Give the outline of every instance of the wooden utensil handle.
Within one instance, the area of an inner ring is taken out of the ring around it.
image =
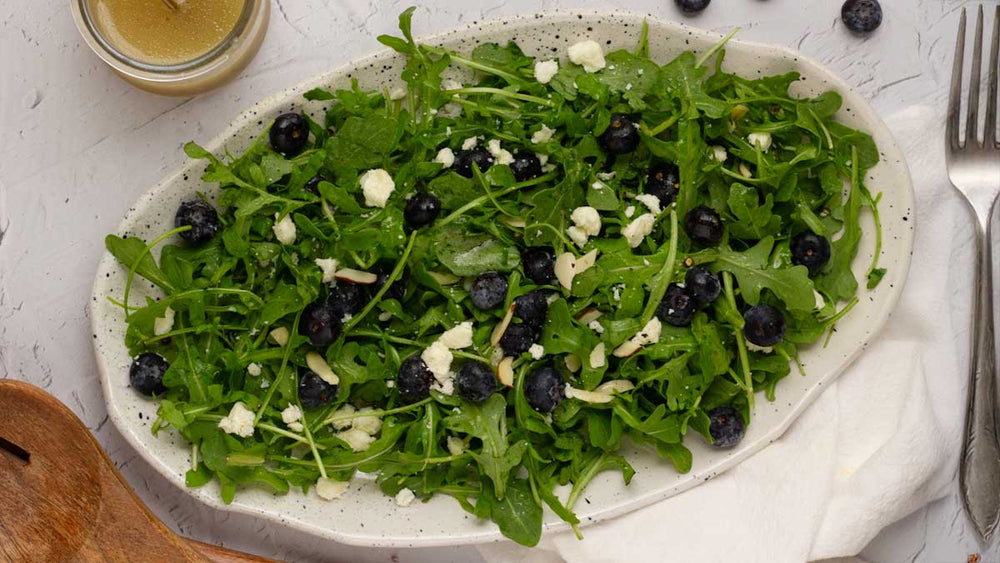
[[[273,560],[246,553],[234,551],[229,549],[201,542],[187,538],[181,539],[209,561],[217,563],[263,563],[272,562]]]

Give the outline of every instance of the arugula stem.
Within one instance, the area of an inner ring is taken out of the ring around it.
[[[128,304],[130,291],[138,265],[146,255],[150,253],[153,247],[169,237],[191,229],[191,225],[186,225],[166,232],[152,240],[136,258],[129,271],[126,282],[123,299],[124,314],[127,322],[129,315]]]
[[[865,194],[868,204],[872,212],[876,230],[875,247],[871,264],[866,274],[866,279],[870,280],[872,275],[877,268],[881,252],[883,236],[881,223],[877,205],[883,195],[880,192],[874,199],[866,188],[861,191]],[[869,290],[874,288],[869,285]]]
[[[352,333],[352,336],[384,339],[389,342],[410,346],[419,347],[425,347],[425,345],[418,341],[395,336],[382,332],[363,330],[357,330]]]
[[[679,114],[675,114],[655,127],[651,129],[646,128],[644,123],[642,127],[647,135],[651,137],[655,137],[662,133],[674,125],[679,119]]]
[[[736,27],[697,59],[696,63],[696,67],[702,66],[708,59],[722,48],[736,33],[740,31],[740,27]]]
[[[471,200],[467,203],[436,223],[436,227],[441,227],[451,223],[466,212],[481,205],[487,201],[489,197],[485,195]],[[502,197],[510,193],[526,188],[543,183],[556,177],[554,171],[530,180],[513,185],[494,194],[495,197]]]
[[[304,424],[302,425],[306,440],[311,450],[314,457],[314,460],[318,468],[322,478],[327,479],[327,475],[326,470],[309,427],[305,420],[303,420]],[[297,399],[296,403],[299,407],[300,411],[302,410],[301,404]]]
[[[319,426],[323,426],[335,422],[370,416],[384,417],[390,415],[410,411],[420,407],[434,400],[431,396],[420,401],[401,407],[393,409],[375,410],[347,415],[331,416],[321,422]]]
[[[256,427],[269,404],[284,375],[292,349],[291,340],[284,345],[284,353],[279,370],[267,391],[265,398],[260,407],[255,414],[254,421],[254,426]],[[301,310],[297,312],[290,331],[291,335],[296,335],[302,312]]]
[[[746,390],[749,408],[752,410],[754,406],[754,394],[752,376],[749,363],[748,351],[742,330],[742,318],[740,324],[734,327],[734,334],[737,345],[739,358],[744,380],[744,389]],[[723,283],[726,296],[728,302],[733,311],[738,311],[735,299],[735,295],[733,284],[732,274],[727,271],[723,271]]]
[[[197,441],[192,442],[191,465],[191,471],[197,471],[199,464],[199,446]]]
[[[673,208],[670,212],[670,237],[668,255],[663,265],[653,281],[648,301],[640,319],[640,326],[645,326],[653,317],[666,292],[668,286],[673,278],[676,265],[677,250],[679,235],[677,213]]]
[[[449,56],[450,60],[468,68],[503,78],[509,82],[523,82],[522,78],[498,68],[492,67],[459,55],[446,49],[423,45],[422,47],[428,52],[433,54]]]
[[[189,393],[194,401],[200,403],[204,403],[206,399],[205,391],[198,373],[196,372],[186,335],[181,338],[181,346],[188,363],[189,379],[191,385],[189,387]],[[178,318],[178,325],[182,325],[182,320]]]
[[[552,108],[557,105],[550,100],[517,92],[513,92],[499,88],[485,87],[466,87],[454,90],[447,90],[446,93],[454,95],[465,94],[488,94],[535,103]]]
[[[378,304],[381,300],[384,294],[389,290],[391,285],[400,278],[405,267],[415,241],[417,231],[413,231],[410,235],[409,240],[401,256],[393,270],[382,286],[361,311],[345,323],[342,329],[342,335],[346,336],[354,326],[360,323]]]
[[[229,325],[213,325],[207,324],[194,327],[190,327],[171,331],[161,335],[155,336],[151,338],[142,340],[144,344],[150,344],[184,334],[196,333],[205,331],[205,327],[209,327],[221,330],[244,330],[245,326]]]

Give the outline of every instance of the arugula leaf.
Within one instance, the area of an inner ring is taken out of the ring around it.
[[[801,266],[778,269],[768,268],[768,261],[774,246],[774,238],[767,236],[745,252],[737,252],[727,247],[720,247],[717,258],[710,266],[715,271],[729,271],[736,277],[743,297],[751,306],[759,303],[762,290],[768,289],[781,299],[790,311],[811,311],[815,305],[812,282],[809,278],[807,267]]]

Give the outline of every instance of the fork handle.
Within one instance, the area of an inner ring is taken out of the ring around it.
[[[992,245],[990,233],[991,216],[983,228],[977,228],[979,255],[977,267],[973,333],[973,343],[965,444],[960,471],[960,484],[964,502],[977,531],[986,542],[990,539],[1000,521],[1000,446],[997,441],[996,396],[996,371],[994,334],[992,266]]]

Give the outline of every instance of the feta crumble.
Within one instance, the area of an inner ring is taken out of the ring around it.
[[[631,218],[635,213],[636,209],[635,206],[630,205],[628,206],[627,206],[625,210],[625,214],[627,218]]]
[[[552,137],[555,132],[555,130],[548,127],[544,124],[541,124],[541,129],[533,134],[531,140],[533,144],[542,144],[550,141]]]
[[[300,421],[302,417],[302,412],[300,408],[296,405],[290,405],[281,412],[281,416],[282,420],[285,424],[289,424]]]
[[[747,138],[747,139],[751,146],[759,147],[762,152],[767,152],[772,144],[772,138],[770,133],[764,132],[759,133],[750,133]]]
[[[428,369],[435,377],[438,382],[443,382],[448,379],[453,356],[449,348],[442,341],[438,340],[429,346],[421,353],[421,357],[427,365]]]
[[[479,138],[477,137],[469,137],[463,141],[462,150],[472,150],[478,146]]]
[[[589,237],[598,235],[601,230],[601,217],[595,208],[588,206],[582,206],[575,208],[571,215],[571,220],[576,224],[567,229],[567,233],[576,245],[581,247],[585,245]]]
[[[455,436],[448,436],[446,444],[448,450],[451,455],[455,456],[460,455],[465,452],[465,442],[461,439]]]
[[[443,168],[450,168],[454,164],[455,158],[454,152],[450,148],[446,147],[440,150],[435,157],[434,162],[442,164]]]
[[[322,271],[322,283],[332,284],[335,280],[335,274],[339,265],[339,261],[334,258],[315,258],[315,263]]]
[[[622,230],[622,234],[626,239],[631,248],[636,248],[641,244],[644,238],[652,232],[655,220],[654,214],[646,213],[641,215],[632,221]]]
[[[557,60],[537,61],[534,67],[534,76],[537,81],[542,84],[548,84],[557,73],[559,69],[559,66]]]
[[[349,416],[355,414],[356,410],[354,406],[350,404],[345,404],[332,413],[331,418],[335,419],[344,416]],[[334,420],[331,425],[338,430],[343,430],[351,427],[353,423],[353,419],[344,419],[340,420]]]
[[[726,161],[728,157],[728,153],[725,147],[717,145],[711,147],[713,154],[713,158],[718,162],[722,163]]]
[[[280,214],[276,213],[275,216],[276,221],[272,228],[274,234],[277,240],[283,244],[290,244],[294,243],[296,236],[296,226],[289,214],[279,219]]]
[[[647,207],[652,215],[657,215],[661,213],[660,200],[656,195],[645,193],[635,196],[635,199]]]
[[[376,438],[361,430],[356,428],[352,428],[337,433],[336,437],[347,443],[354,452],[360,452],[368,449]]]
[[[247,366],[246,370],[249,375],[255,377],[260,376],[262,372],[262,369],[260,365],[256,363],[251,363]]]
[[[598,320],[594,320],[589,322],[587,326],[597,334],[602,334],[605,330],[602,324]]]
[[[154,319],[153,329],[154,335],[161,336],[170,332],[173,327],[175,316],[175,311],[168,306],[165,309],[162,317],[158,317]]]
[[[415,494],[408,488],[402,488],[397,494],[395,498],[395,502],[397,506],[404,507],[409,507],[415,498]]]
[[[228,415],[218,422],[218,427],[227,433],[243,437],[249,437],[253,435],[254,429],[254,413],[246,408],[242,402],[238,402],[233,405]]]
[[[545,355],[545,350],[543,346],[539,344],[535,343],[529,347],[528,352],[534,360],[539,360]]]
[[[450,349],[460,349],[472,346],[473,342],[473,330],[471,321],[465,321],[446,331],[440,336],[438,340]]]
[[[366,433],[371,436],[378,434],[382,426],[382,420],[378,414],[370,414],[353,419],[352,427]],[[357,411],[358,414],[367,413],[371,413],[375,410],[371,407],[364,407]]]
[[[606,64],[602,48],[596,41],[590,40],[586,40],[577,43],[569,47],[568,51],[568,55],[571,62],[582,66],[587,73],[593,73],[605,68]]]
[[[488,151],[495,159],[497,164],[506,165],[513,163],[513,155],[508,151],[502,148],[500,140],[496,139],[491,139],[487,144]]]
[[[386,170],[380,168],[369,170],[360,177],[360,183],[365,199],[366,206],[384,208],[390,196],[396,187],[392,177]]]

